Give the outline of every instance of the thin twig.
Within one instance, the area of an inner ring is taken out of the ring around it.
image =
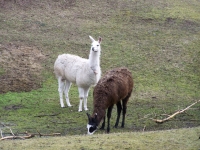
[[[30,133],[26,132],[27,136],[28,135],[36,136],[37,135],[41,137],[42,136],[57,136],[61,135],[61,133],[57,133],[47,134],[43,134],[39,132],[40,133]]]
[[[12,135],[15,136],[14,133],[13,133],[11,128],[9,128]]]
[[[1,134],[2,139],[3,137],[3,133],[1,129],[0,128]]]
[[[146,124],[143,129],[143,133],[144,132],[146,128]]]

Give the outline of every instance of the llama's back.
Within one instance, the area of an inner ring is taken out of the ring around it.
[[[113,81],[120,89],[120,91],[122,91],[121,89],[128,90],[126,91],[128,92],[132,91],[133,85],[133,80],[132,73],[125,67],[119,67],[121,68],[116,68],[107,72],[106,75],[105,79],[108,80],[112,80],[110,81],[114,80]]]
[[[131,94],[133,86],[133,81],[131,72],[126,68],[124,67],[120,67],[122,68],[116,68],[107,72],[106,73],[99,81],[95,88],[94,89],[94,99],[99,99],[100,102],[102,98],[103,97],[107,97],[107,100],[112,101],[111,103],[117,103],[117,101],[118,101],[125,98],[128,94]],[[97,98],[100,96],[101,94],[101,98]]]
[[[82,58],[78,56],[69,54],[61,54],[63,55],[59,55],[54,65],[54,71],[56,75],[57,79],[58,77],[62,77],[62,79],[64,79],[76,84],[81,87],[88,86],[95,84],[95,76],[89,66],[89,62],[88,59]]]

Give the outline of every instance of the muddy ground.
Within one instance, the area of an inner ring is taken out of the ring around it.
[[[36,89],[40,87],[41,87],[41,76],[40,76],[43,66],[41,65],[45,58],[45,56],[38,48],[19,45],[15,45],[11,43],[7,45],[0,45],[0,68],[4,68],[0,70],[0,93],[5,93],[9,91],[15,92],[26,91],[31,91],[32,89]]]

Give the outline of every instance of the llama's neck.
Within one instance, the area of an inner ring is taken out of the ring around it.
[[[91,51],[89,55],[89,67],[95,70],[98,69],[96,68],[100,66],[100,52],[93,52]]]
[[[94,99],[93,104],[94,108],[92,117],[94,117],[95,114],[97,114],[97,124],[99,125],[100,122],[104,119],[106,112],[106,111],[108,107],[108,103],[106,103],[110,101],[106,98],[108,97],[102,96],[105,94],[101,95],[100,95],[101,93],[101,91],[99,91],[100,93],[94,93]]]
[[[98,107],[95,111],[95,108],[92,116],[94,118],[95,118],[95,114],[97,114],[97,125],[99,125],[101,121],[103,121],[104,118],[106,113],[106,108],[105,110],[103,109],[98,109]]]

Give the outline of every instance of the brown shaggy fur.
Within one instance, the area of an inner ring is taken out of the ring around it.
[[[94,100],[93,102],[94,106],[93,114],[92,116],[88,115],[89,121],[90,123],[90,120],[95,120],[97,127],[104,118],[104,121],[102,125],[103,129],[105,125],[105,117],[106,109],[108,109],[107,115],[108,119],[108,125],[107,132],[109,132],[109,120],[111,116],[111,112],[114,104],[118,105],[117,106],[118,112],[117,120],[115,126],[116,128],[118,125],[121,110],[123,107],[123,114],[122,127],[124,127],[124,123],[126,110],[128,100],[131,95],[133,87],[133,80],[131,72],[126,68],[124,67],[120,67],[122,68],[116,68],[107,72],[106,73],[103,78],[101,78],[96,86],[95,86],[93,94]],[[122,105],[121,107],[121,102],[119,101],[122,101]]]

